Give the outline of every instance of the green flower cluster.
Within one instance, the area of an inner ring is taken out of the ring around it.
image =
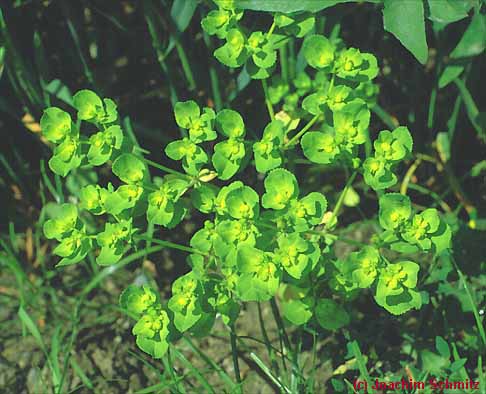
[[[210,35],[215,35],[219,38],[225,40],[225,44],[215,50],[214,55],[221,63],[231,68],[244,67],[252,79],[265,79],[271,76],[276,66],[277,58],[277,50],[285,44],[288,36],[303,37],[315,26],[315,18],[311,13],[289,14],[275,14],[273,24],[268,32],[256,31],[249,33],[240,25],[243,15],[243,11],[236,9],[232,2],[215,1],[218,9],[210,11],[202,21],[201,25],[204,31]]]
[[[85,160],[89,165],[98,166],[104,164],[112,157],[114,151],[121,148],[123,140],[123,135],[120,127],[112,124],[117,120],[116,104],[110,99],[102,99],[91,90],[80,90],[73,98],[73,104],[77,111],[77,116],[79,120],[94,124],[100,131],[91,135],[89,139],[80,136],[79,129],[73,122],[71,116],[65,111],[56,107],[47,108],[44,112],[40,122],[43,135],[46,139],[56,145],[53,156],[49,161],[49,166],[54,173],[64,177],[72,170],[78,168]]]
[[[73,264],[80,262],[87,254],[90,250],[92,245],[92,239],[87,235],[85,226],[78,218],[78,212],[76,206],[72,204],[63,204],[58,207],[53,218],[45,222],[43,228],[46,238],[51,239],[56,239],[59,243],[53,251],[55,255],[63,257],[57,266]]]
[[[223,110],[216,114],[211,108],[205,108],[202,114],[197,104],[193,101],[177,103],[175,107],[175,117],[179,126],[189,130],[189,137],[174,141],[168,144],[165,150],[168,157],[174,160],[182,160],[182,166],[186,173],[192,176],[198,176],[203,166],[209,162],[209,157],[200,144],[206,141],[214,141],[217,137],[217,131],[227,139],[218,143],[214,147],[214,154],[212,158],[212,163],[220,179],[225,180],[229,179],[239,170],[246,152],[244,143],[245,127],[242,117],[235,111],[228,109]]]
[[[148,286],[138,287],[133,285],[124,290],[120,297],[120,306],[124,309],[138,321],[134,326],[132,331],[136,338],[136,343],[141,349],[155,358],[161,358],[167,351],[169,344],[168,340],[170,325],[170,321],[168,313],[162,306],[156,292]]]
[[[384,242],[390,245],[391,249],[405,253],[412,253],[418,251],[431,251],[437,256],[450,247],[451,235],[451,228],[440,218],[439,213],[435,208],[429,208],[419,213],[413,213],[410,198],[407,196],[395,193],[383,194],[379,201],[379,220],[381,225],[386,231],[380,236]]]
[[[413,142],[412,137],[408,129],[402,126],[397,128],[392,132],[385,130],[380,132],[378,139],[374,141],[374,156],[367,158],[363,164],[363,171],[365,182],[375,190],[380,190],[388,188],[396,184],[397,178],[392,170],[398,163],[409,157],[412,152]]]
[[[374,293],[374,298],[378,305],[395,315],[400,315],[414,308],[419,309],[423,302],[420,294],[416,289],[418,272],[420,267],[417,263],[410,261],[402,261],[391,263],[382,256],[377,248],[372,246],[365,246],[361,250],[352,253],[343,261],[337,260],[334,264],[330,284],[335,291],[347,297],[354,297],[359,289],[371,288]]]
[[[372,289],[377,304],[396,315],[421,306],[422,296],[416,288],[419,264],[405,259],[390,263],[382,253],[382,248],[404,253],[423,251],[439,255],[450,247],[451,231],[434,208],[414,214],[409,197],[398,194],[380,194],[379,222],[384,231],[378,235],[372,245],[364,245],[343,259],[336,258],[334,243],[341,236],[333,234],[341,207],[357,174],[362,173],[366,184],[379,191],[392,186],[398,181],[393,169],[411,154],[413,142],[407,127],[399,127],[392,132],[384,130],[373,143],[369,136],[370,108],[374,105],[377,89],[373,82],[378,73],[376,57],[353,48],[345,48],[341,42],[310,33],[315,25],[315,16],[306,13],[276,14],[268,32],[245,30],[241,24],[243,15],[230,0],[215,0],[216,7],[201,21],[204,31],[226,41],[215,53],[216,58],[231,68],[243,66],[253,79],[268,79],[276,67],[278,49],[292,37],[303,38],[301,72],[273,77],[270,86],[263,85],[270,121],[262,130],[253,130],[262,137],[250,142],[244,120],[238,112],[228,108],[215,112],[212,108],[202,108],[194,101],[179,102],[174,107],[175,122],[183,130],[183,138],[169,143],[164,150],[169,159],[181,162],[183,173],[147,160],[123,136],[122,128],[117,125],[116,105],[109,99],[101,100],[94,92],[83,90],[75,94],[73,102],[78,120],[90,123],[91,135],[84,137],[67,112],[55,107],[46,109],[41,121],[44,138],[57,145],[49,164],[55,173],[65,176],[84,162],[91,167],[108,163],[117,180],[105,185],[87,184],[71,201],[79,201],[80,214],[74,204],[62,204],[44,226],[45,235],[60,242],[53,251],[61,257],[60,266],[81,262],[96,243],[99,249],[93,251],[99,265],[115,264],[132,247],[151,239],[165,247],[171,247],[190,253],[186,261],[192,270],[172,283],[172,295],[165,304],[149,286],[131,286],[121,295],[120,304],[137,321],[132,330],[139,348],[156,358],[164,356],[170,343],[186,334],[208,335],[218,315],[226,325],[234,325],[243,302],[262,302],[278,297],[285,319],[295,325],[316,324],[327,330],[337,330],[351,321],[344,303],[354,298],[361,289]],[[316,191],[302,191],[295,174],[284,168],[293,168],[296,152],[288,153],[299,144],[305,157],[314,164],[340,165],[354,172],[331,212],[324,194]],[[207,216],[203,227],[196,230],[187,246],[154,239],[154,225],[173,229],[194,209]],[[233,178],[253,164],[261,175],[246,183]],[[163,178],[152,177],[148,169],[149,164],[166,172]],[[96,232],[98,220],[104,220],[104,229]],[[307,123],[293,135],[303,119]],[[280,106],[276,116],[273,106]],[[256,185],[263,178],[263,187]]]

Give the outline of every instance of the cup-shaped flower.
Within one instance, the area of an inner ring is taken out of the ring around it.
[[[265,179],[264,184],[265,188],[265,192],[262,198],[262,205],[264,208],[278,210],[284,209],[289,203],[292,200],[297,198],[299,194],[299,187],[295,175],[285,169],[279,168],[270,172]]]
[[[381,226],[386,230],[396,230],[403,226],[408,220],[412,212],[410,198],[407,196],[397,193],[389,193],[381,196],[379,200],[379,221]]]
[[[350,48],[342,51],[339,55],[336,64],[336,75],[343,79],[347,79],[351,81],[362,82],[366,82],[373,79],[377,76],[379,70],[378,67],[376,57],[371,54],[365,53],[361,53],[357,48]]]
[[[120,149],[123,141],[123,134],[120,126],[114,125],[109,127],[104,131],[93,134],[89,139],[90,147],[88,151],[87,156],[89,163],[95,166],[101,165],[107,162],[111,157],[114,149]]]
[[[132,227],[131,220],[123,220],[118,223],[106,223],[105,230],[97,235],[96,240],[101,249],[100,253],[96,260],[99,265],[110,265],[115,263],[122,257],[134,231]]]
[[[80,204],[82,208],[87,210],[91,213],[95,215],[100,215],[106,213],[105,204],[107,198],[110,193],[107,189],[103,188],[98,185],[87,185],[81,189],[80,196],[81,204]]]
[[[331,71],[333,64],[335,56],[335,48],[333,44],[325,37],[321,35],[310,35],[304,42],[303,50],[304,56],[308,63],[311,67],[325,71]]]
[[[146,178],[147,174],[147,169],[143,161],[133,154],[126,153],[117,157],[114,161],[112,167],[112,171],[119,179],[128,184],[137,184],[142,182]]]
[[[337,141],[335,135],[329,132],[324,133],[322,132],[306,132],[301,140],[301,145],[305,156],[312,162],[320,164],[329,164],[335,161],[340,152],[340,149]]]
[[[214,129],[214,122],[216,115],[212,109],[204,107],[202,115],[198,104],[192,100],[190,101],[176,103],[174,111],[177,124],[181,127],[189,130],[189,136],[190,140],[196,143],[213,140],[216,139],[216,132]]]
[[[255,157],[255,163],[257,171],[264,173],[280,166],[282,162],[282,154],[280,150],[283,143],[285,132],[283,122],[276,120],[268,124],[265,128],[262,139],[253,145],[253,149]]]
[[[301,237],[299,233],[292,233],[289,235],[282,235],[277,239],[278,247],[274,252],[275,258],[275,262],[280,263],[285,271],[291,276],[296,279],[300,279],[306,271],[314,266],[318,261],[320,254],[320,250],[317,244],[308,241]]]
[[[437,210],[432,208],[429,208],[418,214],[414,215],[409,223],[401,234],[403,239],[411,244],[416,244],[423,250],[429,250],[432,245],[431,235],[435,233],[438,229],[440,224],[440,219]]]
[[[50,107],[45,110],[41,118],[40,123],[41,128],[43,136],[49,141],[56,143],[61,141],[72,133],[72,125],[71,116],[66,112],[56,107]]]
[[[81,145],[78,139],[69,136],[64,139],[62,143],[55,148],[54,153],[49,162],[49,166],[52,171],[60,176],[64,177],[72,170],[80,166],[83,156],[81,150]]]
[[[150,308],[156,306],[159,302],[159,298],[157,293],[150,286],[146,285],[141,286],[131,285],[124,290],[120,297],[120,306],[124,309],[130,313],[138,317],[145,312]]]
[[[361,288],[366,288],[370,287],[377,277],[380,260],[379,252],[376,248],[369,246],[365,246],[360,251],[352,253],[348,258],[348,262],[351,266],[350,270],[354,282]]]
[[[376,302],[390,312],[397,315],[402,314],[413,308],[420,309],[422,302],[420,294],[414,289],[417,283],[417,277],[419,269],[419,265],[411,261],[404,261],[391,264],[381,270],[380,275],[377,282],[375,298]]]
[[[77,227],[78,223],[78,212],[76,206],[73,204],[62,204],[55,212],[55,217],[45,222],[43,226],[44,235],[49,239],[55,239],[61,241],[65,238],[69,236],[73,230]]]
[[[367,185],[371,187],[375,190],[382,190],[392,186],[398,181],[395,175],[391,170],[389,165],[383,158],[379,157],[369,157],[364,161],[363,165],[363,169],[364,179]]]

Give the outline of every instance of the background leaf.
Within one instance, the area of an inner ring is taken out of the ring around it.
[[[305,11],[316,12],[333,6],[342,3],[355,2],[358,0],[302,0],[297,2],[292,0],[235,0],[235,7],[241,9],[247,9],[259,11],[290,13],[301,11]],[[364,1],[375,3],[382,2],[379,0],[366,0]]]
[[[428,57],[428,50],[425,32],[424,7],[421,0],[396,1],[397,0],[385,0],[383,13],[384,23],[384,28],[395,36],[415,56],[420,63],[425,64]]]

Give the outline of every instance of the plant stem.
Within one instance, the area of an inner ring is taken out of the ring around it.
[[[234,324],[231,324],[230,340],[231,344],[232,356],[233,363],[235,375],[236,380],[239,385],[242,381],[241,378],[239,364],[238,357],[237,340],[237,336],[235,332],[235,329]],[[240,390],[241,392],[241,388],[240,386]]]
[[[301,130],[284,145],[284,149],[286,149],[290,147],[295,144],[298,139],[306,132],[311,128],[314,123],[318,120],[320,115],[315,115]]]
[[[188,246],[182,245],[168,241],[161,240],[141,235],[137,235],[139,236],[134,236],[134,239],[147,240],[149,240],[155,244],[156,244],[170,248],[180,250],[185,252],[199,254],[204,256],[208,256],[208,254]]]
[[[172,169],[155,162],[149,159],[142,157],[140,158],[147,163],[149,165],[153,167],[161,170],[171,174],[178,175],[193,179],[188,175],[183,173]]]
[[[267,39],[268,40],[272,35],[276,27],[276,25],[275,20],[274,20],[268,32],[266,37]]]
[[[267,81],[264,79],[262,79],[262,85],[264,93],[265,99],[265,101],[270,119],[273,121],[275,117],[275,115],[272,104],[271,103],[269,98]]]
[[[471,292],[464,275],[457,264],[452,254],[448,254],[462,282],[467,295],[472,307],[473,313],[475,319],[482,345],[484,350],[486,347],[486,335],[482,321],[478,310]]]
[[[259,322],[262,334],[272,365],[272,367],[277,374],[279,374],[279,370],[278,365],[276,361],[274,352],[266,330],[262,312],[261,304],[257,302]]]
[[[326,224],[324,228],[324,230],[328,230],[330,226],[333,221],[337,216],[342,205],[347,192],[348,191],[357,175],[357,171],[355,171],[348,180],[344,188],[339,197],[336,205],[332,213],[332,215],[328,222]]]
[[[400,188],[400,192],[402,195],[406,195],[408,187],[408,186],[413,175],[421,163],[423,161],[419,158],[415,160],[415,161],[410,167],[407,171],[404,177]]]

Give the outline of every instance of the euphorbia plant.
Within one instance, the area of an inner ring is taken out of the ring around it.
[[[43,135],[55,145],[53,158],[48,162],[51,170],[63,177],[80,166],[109,166],[120,182],[119,186],[94,184],[85,186],[80,193],[80,205],[63,204],[57,217],[45,222],[45,235],[60,242],[54,252],[62,258],[59,265],[79,263],[93,247],[98,247],[97,262],[102,265],[115,264],[144,238],[148,224],[172,229],[181,223],[189,210],[194,209],[207,216],[204,225],[194,233],[187,246],[153,238],[153,242],[188,252],[187,261],[190,271],[173,282],[171,299],[163,301],[151,287],[129,286],[120,297],[121,306],[137,320],[133,330],[140,348],[156,358],[163,357],[170,343],[189,333],[208,334],[218,315],[232,330],[241,307],[248,301],[262,302],[278,298],[285,319],[296,326],[319,324],[323,329],[336,330],[349,323],[348,304],[364,289],[370,289],[377,304],[396,316],[421,307],[422,297],[417,287],[420,266],[407,255],[419,251],[430,252],[436,257],[449,247],[451,232],[435,208],[416,213],[407,195],[385,192],[398,183],[397,166],[412,155],[412,136],[406,127],[381,131],[373,142],[369,136],[370,108],[375,102],[378,87],[372,83],[379,70],[374,56],[313,33],[315,18],[309,14],[276,14],[268,31],[247,31],[242,25],[243,11],[232,8],[232,2],[219,0],[202,22],[204,31],[224,41],[213,56],[230,68],[244,67],[252,79],[262,79],[269,119],[258,140],[248,139],[246,122],[235,109],[202,108],[194,101],[179,102],[174,106],[175,119],[179,127],[187,131],[182,139],[170,142],[165,148],[166,156],[181,164],[180,172],[145,159],[138,148],[131,144],[118,124],[115,102],[84,89],[73,96],[78,120],[74,123],[70,114],[56,107],[47,108],[41,120]],[[379,223],[383,231],[375,235],[369,244],[358,244],[358,250],[343,258],[336,258],[335,241],[341,239],[338,219],[344,199],[358,176],[377,193],[379,204]],[[304,178],[292,172],[293,160],[301,153],[310,164],[344,168],[349,177],[335,204],[330,208],[325,196],[318,191],[304,193],[301,189]],[[302,40],[302,53],[308,67],[291,79],[278,74],[277,51],[291,39]],[[104,217],[106,227],[98,233],[84,225],[80,210]],[[163,178],[152,178],[148,169],[149,164],[168,172]],[[385,249],[404,255],[391,262]],[[262,176],[244,177],[242,173],[254,170]]]

